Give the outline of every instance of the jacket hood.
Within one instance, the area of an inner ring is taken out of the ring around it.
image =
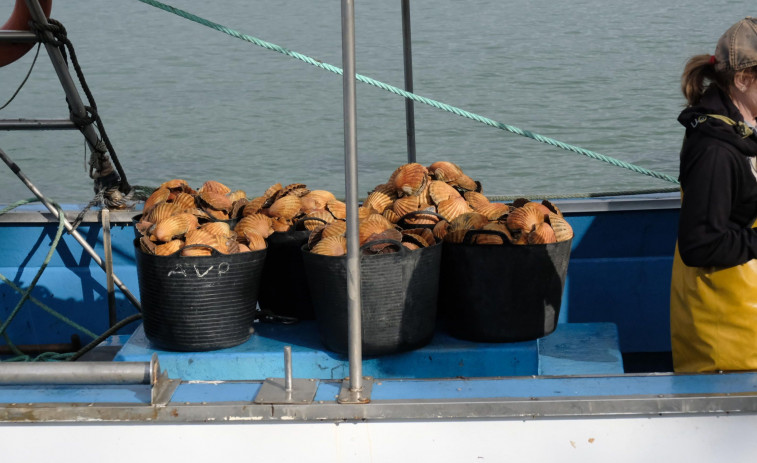
[[[686,108],[679,115],[678,120],[686,129],[687,138],[694,132],[701,136],[709,136],[723,141],[731,145],[746,156],[757,156],[757,131],[746,138],[738,131],[738,127],[730,125],[723,121],[707,116],[712,114],[725,116],[736,122],[743,122],[743,117],[727,95],[717,87],[712,86],[705,92],[700,101],[696,106]]]

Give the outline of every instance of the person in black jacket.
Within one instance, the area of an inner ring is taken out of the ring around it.
[[[757,67],[757,19],[748,17],[730,27],[718,42],[714,55],[697,55],[688,60],[682,76],[682,90],[688,104],[677,119],[686,129],[680,156],[680,180],[682,195],[677,245],[671,288],[671,334],[674,368],[677,372],[757,369],[757,229],[753,228],[757,219]]]

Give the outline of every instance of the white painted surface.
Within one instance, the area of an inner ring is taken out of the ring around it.
[[[285,423],[137,424],[0,425],[0,449],[2,462],[163,462],[375,462],[521,462],[672,462],[724,462],[733,463],[757,461],[757,443],[753,437],[757,426],[757,415],[716,416],[507,421],[466,421],[327,423]]]

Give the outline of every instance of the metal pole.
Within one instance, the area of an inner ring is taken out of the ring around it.
[[[104,258],[106,277],[106,286],[108,298],[109,318],[109,327],[113,327],[117,322],[116,298],[115,297],[113,275],[113,266],[112,251],[110,215],[110,210],[106,208],[101,211],[102,219]]]
[[[405,90],[411,93],[413,92],[412,51],[411,40],[410,8],[409,6],[410,0],[401,0],[402,6],[402,21],[403,43],[404,70]],[[406,117],[407,147],[408,155],[408,163],[416,163],[415,129],[414,116],[414,101],[408,98],[405,99]]]
[[[30,181],[20,169],[6,154],[1,148],[0,150],[0,157],[12,171],[56,218],[60,220],[60,215],[56,207],[52,205]],[[62,218],[64,225],[67,230],[102,269],[105,270],[105,265],[103,261],[96,252],[76,230],[74,230],[70,222],[64,217]],[[113,274],[113,279],[115,283],[122,291],[129,301],[141,312],[141,306],[139,300],[135,298],[117,276]]]
[[[152,370],[150,362],[46,362],[25,363],[5,362],[0,364],[0,385],[48,384],[152,384]]]
[[[71,77],[64,59],[59,49],[51,43],[45,42],[45,46],[51,59],[52,64],[62,86],[72,113],[81,118],[86,118],[88,115],[79,94],[75,84]],[[30,15],[36,21],[44,25],[49,24],[41,6],[37,0],[26,0],[27,5]],[[83,128],[82,132],[92,151],[96,151],[96,147],[100,138],[91,123]],[[53,36],[50,32],[44,31],[46,38],[52,40]]]
[[[347,213],[347,286],[348,308],[348,347],[350,390],[358,400],[362,389],[362,345],[360,281],[358,224],[357,147],[356,120],[356,106],[354,2],[353,0],[342,0],[341,6],[342,21],[343,100],[345,161],[345,186]]]

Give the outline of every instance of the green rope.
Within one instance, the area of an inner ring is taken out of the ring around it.
[[[677,179],[669,175],[655,172],[626,162],[544,136],[490,119],[438,101],[420,96],[393,86],[356,73],[355,79],[406,98],[497,128],[553,146],[598,160],[642,174],[677,184],[679,183]],[[137,0],[143,3],[147,4],[224,33],[231,36],[302,61],[322,69],[341,75],[344,73],[342,69],[307,56],[251,36],[239,32],[224,26],[155,0]]]

